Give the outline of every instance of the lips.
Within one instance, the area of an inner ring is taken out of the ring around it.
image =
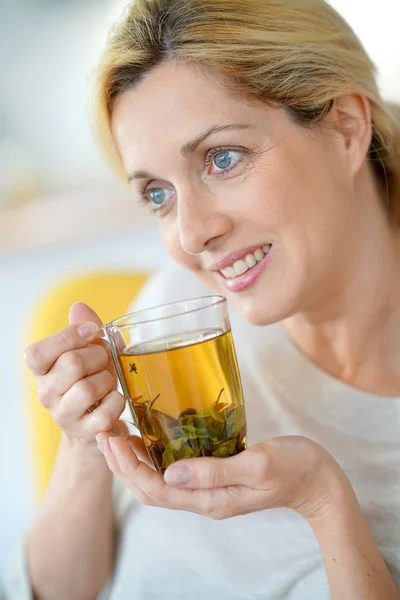
[[[258,280],[265,269],[271,261],[272,253],[272,244],[264,244],[243,249],[232,253],[220,261],[214,264],[211,269],[215,272],[222,285],[224,285],[229,291],[234,293],[241,292],[249,288]]]
[[[245,255],[242,259],[237,260],[230,265],[220,270],[221,274],[227,279],[232,279],[238,276],[242,275],[254,267],[263,260],[264,256],[268,254],[271,248],[271,245],[264,245],[263,247],[257,248],[254,252],[250,252]]]
[[[212,271],[220,271],[228,266],[232,266],[235,262],[244,258],[249,254],[254,253],[257,249],[261,249],[265,246],[270,244],[260,244],[245,248],[235,251],[226,256],[222,259],[214,263],[207,268]]]

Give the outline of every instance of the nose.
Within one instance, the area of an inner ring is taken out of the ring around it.
[[[205,194],[197,193],[181,195],[178,201],[178,219],[180,244],[183,250],[189,254],[196,255],[214,247],[226,236],[233,230],[233,222],[231,217],[224,212],[218,209],[218,199]]]

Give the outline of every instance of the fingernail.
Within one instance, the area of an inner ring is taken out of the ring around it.
[[[177,486],[184,485],[189,483],[191,479],[191,468],[187,465],[171,465],[166,471],[164,477],[165,480],[168,485]]]
[[[98,332],[99,328],[94,322],[87,322],[80,325],[79,326],[77,330],[80,337],[84,339],[86,338],[90,338],[96,334]]]
[[[103,440],[97,436],[96,435],[96,441],[99,449],[104,455],[105,451],[105,445]]]

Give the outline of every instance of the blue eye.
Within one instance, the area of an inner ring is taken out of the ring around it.
[[[214,162],[215,166],[219,169],[225,169],[232,165],[232,161],[231,152],[227,151],[226,151],[219,154],[214,157]]]
[[[220,172],[229,171],[235,167],[240,161],[242,157],[243,152],[232,150],[224,150],[214,155],[213,160],[213,165],[216,169],[216,173]]]
[[[175,194],[175,190],[167,188],[159,188],[155,187],[153,188],[149,188],[142,193],[142,197],[145,202],[151,204],[153,207],[153,212],[156,212],[168,204],[171,199]]]
[[[165,190],[161,188],[153,188],[149,193],[149,198],[152,203],[158,205],[156,206],[161,206],[165,201],[167,199],[167,195]]]

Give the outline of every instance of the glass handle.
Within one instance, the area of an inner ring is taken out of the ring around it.
[[[103,339],[108,342],[109,342],[109,338],[107,334],[106,329],[103,327],[101,327],[98,331],[96,335],[96,337],[101,338],[99,339]]]
[[[136,428],[138,428],[137,418],[130,398],[128,390],[125,383],[124,376],[122,372],[120,367],[113,337],[109,335],[105,326],[103,326],[97,331],[96,337],[99,339],[105,340],[109,345],[110,350],[117,373],[119,382],[120,384],[127,403],[131,419],[125,417],[120,419],[132,425]]]

